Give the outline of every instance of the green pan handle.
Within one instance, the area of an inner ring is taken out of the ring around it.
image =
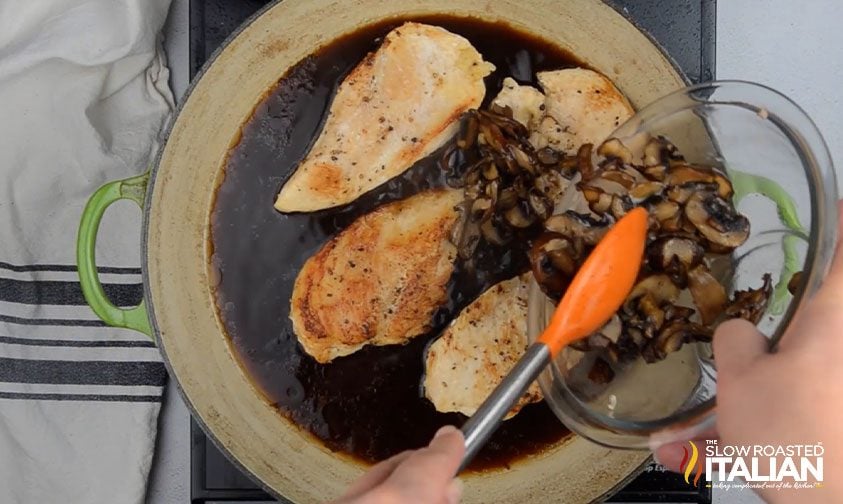
[[[98,276],[96,265],[95,252],[96,239],[102,217],[111,204],[122,199],[132,200],[142,208],[144,201],[149,176],[148,172],[140,176],[107,183],[96,191],[88,201],[82,215],[77,241],[77,265],[82,291],[87,302],[97,316],[110,326],[132,329],[143,333],[154,340],[144,300],[135,308],[123,309],[116,306],[107,298]]]

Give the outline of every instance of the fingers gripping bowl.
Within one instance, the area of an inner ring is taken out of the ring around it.
[[[363,0],[347,2],[287,0],[273,5],[248,23],[218,54],[195,83],[172,128],[151,176],[109,184],[96,200],[94,217],[83,223],[82,241],[90,245],[99,217],[109,203],[122,197],[134,199],[144,207],[143,241],[145,306],[126,313],[104,302],[95,277],[92,254],[80,253],[80,272],[88,276],[86,294],[99,315],[113,324],[153,333],[171,372],[199,422],[227,454],[270,491],[298,502],[324,501],[335,496],[367,466],[359,461],[339,453],[283,416],[260,383],[256,384],[216,307],[215,292],[221,281],[210,239],[216,189],[223,180],[231,149],[249,137],[244,127],[282,76],[332,41],[377,23],[449,13],[455,16],[474,18],[494,27],[504,23],[551,43],[609,77],[636,108],[682,86],[683,81],[672,65],[649,40],[614,11],[597,1],[573,0],[562,4],[542,1],[485,3],[467,0],[382,2]],[[646,454],[614,451],[598,447],[578,437],[566,437],[506,466],[467,476],[467,502],[516,502],[528,498],[584,502],[596,499],[624,481],[646,458]],[[270,209],[280,184],[294,166],[275,166],[276,178],[256,179],[261,198],[268,198]],[[254,291],[270,292],[278,261],[267,261],[265,272],[253,278]],[[424,435],[413,431],[411,417],[401,427],[420,438]],[[283,115],[266,119],[275,124],[291,119]],[[276,137],[276,146],[297,138]],[[321,244],[307,242],[311,253]],[[149,309],[149,324],[142,310]],[[286,243],[296,242],[292,234]]]

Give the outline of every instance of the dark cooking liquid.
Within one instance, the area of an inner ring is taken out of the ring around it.
[[[279,411],[323,441],[329,447],[372,462],[426,444],[437,429],[446,423],[462,425],[464,415],[438,413],[422,393],[424,349],[456,314],[489,286],[529,269],[523,251],[487,250],[477,260],[476,272],[459,263],[449,285],[450,301],[435,315],[434,329],[403,346],[368,347],[324,366],[315,362],[299,347],[288,317],[294,280],[304,262],[330,238],[360,216],[383,204],[445,183],[442,171],[435,166],[436,155],[420,162],[405,173],[344,207],[307,214],[284,215],[273,210],[275,195],[309,149],[318,132],[337,84],[368,52],[375,49],[382,36],[402,22],[395,20],[365,28],[334,42],[296,65],[256,108],[253,118],[243,127],[241,142],[231,150],[223,181],[218,191],[212,225],[213,263],[219,274],[218,305],[233,345],[254,381]],[[509,75],[523,83],[532,82],[536,71],[577,65],[570,55],[549,44],[504,25],[449,17],[418,20],[444,27],[469,39],[498,70],[487,78],[487,100],[497,94],[503,78]],[[529,406],[502,426],[476,459],[474,469],[506,465],[521,456],[537,452],[569,434],[543,402]]]

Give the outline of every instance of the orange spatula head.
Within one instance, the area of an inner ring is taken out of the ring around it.
[[[591,334],[603,326],[620,307],[633,287],[641,265],[647,235],[648,213],[642,208],[636,208],[628,213],[615,224],[598,244],[578,271],[556,309],[550,323],[538,341],[548,346],[553,357],[568,344]]]

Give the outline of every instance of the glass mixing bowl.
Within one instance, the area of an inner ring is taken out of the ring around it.
[[[770,340],[771,349],[783,335],[795,311],[817,290],[829,267],[836,244],[837,216],[837,184],[828,149],[814,122],[792,101],[769,87],[742,81],[722,81],[702,84],[680,90],[646,106],[612,135],[628,145],[659,134],[672,141],[689,162],[718,167],[728,172],[735,190],[734,202],[738,210],[749,218],[752,230],[748,241],[732,254],[709,265],[711,270],[725,284],[730,295],[736,290],[760,287],[763,274],[771,273],[775,288],[766,312],[758,327]],[[600,387],[583,375],[590,366],[574,366],[583,355],[571,349],[564,350],[538,379],[546,401],[567,428],[597,443],[616,448],[646,448],[672,441],[691,439],[714,426],[717,372],[708,343],[687,344],[660,362],[647,364],[641,359],[617,370],[613,381]],[[548,323],[555,307],[533,280],[530,290],[528,329],[533,342]],[[794,296],[786,288],[793,273],[803,271]]]

